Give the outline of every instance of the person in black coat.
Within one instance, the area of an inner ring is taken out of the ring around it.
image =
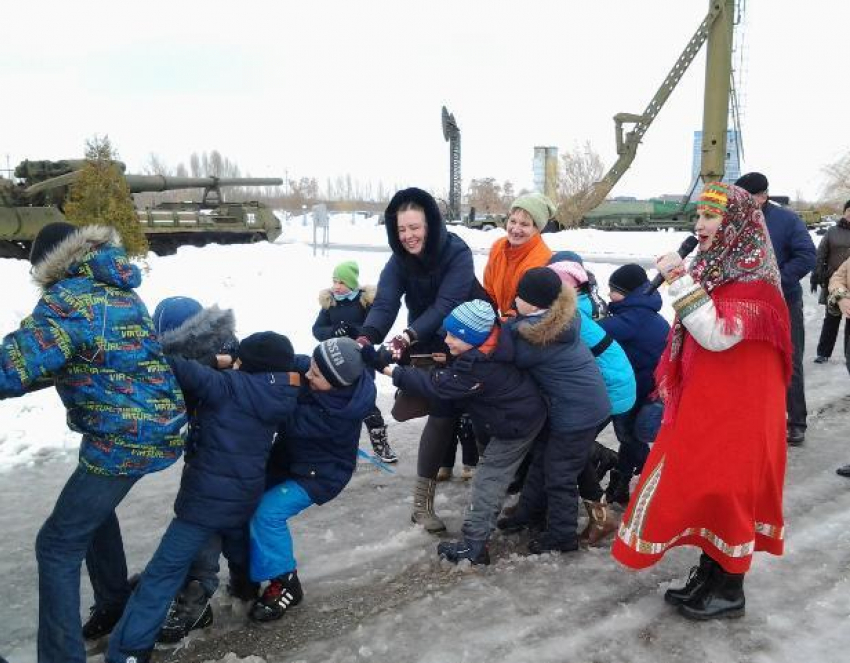
[[[396,362],[409,363],[412,350],[418,355],[446,354],[442,321],[459,304],[478,298],[488,299],[486,293],[475,276],[471,250],[461,238],[448,231],[436,202],[430,194],[418,188],[409,188],[396,192],[384,214],[388,243],[393,253],[380,274],[375,300],[361,328],[357,342],[364,346],[382,343],[396,320],[403,298],[408,311],[406,329],[385,344]],[[445,525],[433,509],[437,473],[458,424],[459,412],[434,399],[423,408],[421,399],[414,399],[401,388],[392,411],[394,418],[403,421],[425,414],[429,415],[420,439],[417,463],[417,478],[414,490],[412,521],[431,532],[444,531]]]
[[[850,256],[850,199],[843,206],[843,215],[834,226],[830,228],[820,241],[817,250],[817,263],[810,280],[812,293],[817,292],[817,287],[821,287],[819,303],[825,307],[825,313],[816,353],[815,363],[822,364],[827,362],[832,354],[841,324],[842,316],[832,314],[828,305],[828,284],[833,274]],[[850,326],[845,322],[844,344],[845,354],[850,342]]]
[[[361,335],[361,328],[375,298],[376,290],[374,286],[360,286],[359,281],[359,267],[355,261],[346,261],[336,266],[333,273],[332,287],[320,291],[319,298],[321,309],[312,328],[313,334],[317,341],[323,341],[333,338],[346,337],[355,339]],[[375,404],[364,420],[375,455],[384,463],[395,463],[399,460],[389,443],[386,424],[379,407]]]
[[[295,409],[301,376],[289,370],[294,367],[294,354],[288,338],[271,332],[251,335],[240,343],[233,370],[221,371],[181,357],[169,356],[168,360],[184,392],[192,393],[199,405],[191,420],[183,472],[174,508],[175,515],[153,557],[143,573],[110,639],[107,661],[144,660],[152,650],[173,598],[182,585],[194,558],[214,535],[221,535],[224,553],[232,567],[248,569],[248,540],[246,527],[265,490],[267,462],[278,427]]]

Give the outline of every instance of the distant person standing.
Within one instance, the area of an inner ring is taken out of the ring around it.
[[[787,394],[787,441],[790,446],[801,446],[805,440],[807,410],[805,396],[804,373],[802,361],[805,345],[805,336],[801,280],[815,268],[816,250],[803,221],[792,210],[768,201],[768,180],[762,173],[750,172],[739,178],[735,184],[750,193],[762,209],[781,276],[781,288],[789,310],[793,351],[793,374]]]
[[[850,199],[843,207],[843,217],[838,220],[837,224],[829,229],[819,244],[817,251],[817,263],[811,277],[812,293],[817,292],[817,287],[822,287],[819,302],[826,310],[817,349],[817,355],[814,361],[819,364],[826,363],[832,354],[840,327],[842,316],[832,315],[827,302],[829,281],[835,272],[850,256]],[[850,326],[845,322],[844,346],[846,350],[850,337]]]

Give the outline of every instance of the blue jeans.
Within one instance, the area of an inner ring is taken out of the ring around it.
[[[296,569],[292,540],[287,521],[314,503],[305,490],[296,482],[291,479],[268,490],[264,495],[251,521],[250,530],[250,576],[252,581],[257,582],[268,580],[292,571]]]
[[[166,617],[171,601],[181,588],[195,556],[206,546],[217,530],[174,518],[167,529],[153,557],[142,574],[138,585],[127,603],[122,617],[110,636],[107,657],[109,663],[124,662],[129,654],[148,651],[153,648],[160,629]],[[247,542],[243,528],[220,532],[223,550],[229,561],[244,566],[247,562]]]
[[[121,610],[130,594],[123,543],[115,509],[140,477],[96,475],[78,467],[69,478],[59,496],[52,512],[37,535],[36,545],[39,579],[38,663],[85,663],[86,658],[80,614],[80,587],[81,565],[85,558],[98,609]]]

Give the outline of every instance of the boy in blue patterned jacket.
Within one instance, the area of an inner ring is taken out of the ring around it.
[[[167,468],[182,454],[186,416],[182,394],[156,340],[148,312],[134,290],[141,284],[140,271],[130,263],[114,228],[93,225],[79,228],[64,222],[46,225],[34,240],[31,257],[33,279],[43,292],[33,312],[0,344],[0,398],[18,396],[53,383],[68,412],[68,426],[82,434],[78,466],[62,490],[53,511],[40,530],[36,542],[39,577],[39,612],[38,657],[39,663],[85,663],[83,636],[113,624],[129,596],[125,555],[115,508],[141,476]],[[85,557],[96,600],[89,622],[82,628],[80,617],[80,566]]]

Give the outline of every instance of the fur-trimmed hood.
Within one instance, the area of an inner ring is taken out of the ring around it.
[[[164,354],[176,354],[190,359],[194,359],[228,350],[235,351],[239,343],[235,334],[235,316],[231,309],[221,309],[216,304],[202,310],[188,319],[179,327],[162,333],[159,338]]]
[[[138,287],[141,282],[141,275],[137,267],[130,263],[122,246],[119,234],[114,227],[99,225],[86,225],[79,228],[59,243],[33,268],[32,277],[35,283],[44,291],[65,278],[86,276],[100,282],[126,289]]]
[[[421,189],[413,187],[396,192],[387,207],[384,216],[389,246],[395,255],[404,260],[405,264],[416,265],[428,271],[434,268],[439,261],[440,255],[448,239],[448,232],[440,210],[433,196]],[[423,208],[427,226],[427,234],[423,251],[419,256],[412,256],[402,245],[398,236],[398,209],[408,202],[412,202]]]
[[[577,299],[575,289],[566,285],[561,288],[561,293],[550,308],[547,313],[530,319],[526,318],[518,324],[517,328],[520,336],[529,343],[536,346],[544,346],[549,345],[559,340],[575,318],[577,309]]]
[[[370,307],[373,303],[376,297],[377,289],[375,285],[365,285],[360,287],[360,293],[359,302],[364,310]],[[318,299],[322,309],[326,310],[338,304],[334,297],[331,289],[327,288],[320,291]]]

